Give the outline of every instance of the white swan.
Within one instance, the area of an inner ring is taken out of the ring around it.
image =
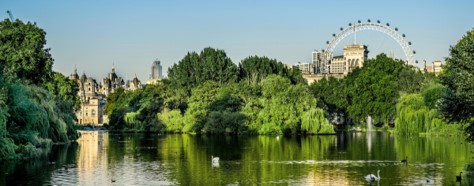
[[[380,179],[380,174],[379,176],[380,170],[377,171],[377,176],[373,175],[375,174],[370,174],[366,176],[365,175],[365,179],[368,183],[369,182],[379,181]]]
[[[219,157],[214,157],[212,154],[211,156],[212,166],[215,167],[219,167]]]

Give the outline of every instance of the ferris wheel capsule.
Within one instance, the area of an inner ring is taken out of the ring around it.
[[[361,23],[360,19],[359,21],[358,19],[358,23]]]
[[[336,35],[334,32],[332,36],[335,37]]]
[[[328,44],[329,44],[329,41],[325,42]]]
[[[342,31],[343,29],[341,26],[340,30]]]
[[[347,24],[350,26],[352,26],[352,23]]]
[[[398,28],[395,28],[395,31],[398,31]]]
[[[380,23],[380,20],[377,20],[377,23]]]
[[[390,26],[390,24],[388,23],[385,24],[388,26]]]
[[[370,23],[372,21],[369,19],[366,21]]]

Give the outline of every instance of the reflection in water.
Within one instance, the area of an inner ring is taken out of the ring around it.
[[[81,132],[82,136],[76,144],[54,147],[51,155],[39,161],[2,163],[0,170],[0,185],[38,184],[67,185],[221,185],[231,184],[236,185],[275,184],[306,185],[362,185],[367,184],[363,176],[376,173],[380,170],[381,180],[376,184],[385,185],[449,185],[456,184],[455,177],[465,165],[472,162],[471,145],[458,138],[414,137],[403,137],[381,132],[361,133],[343,133],[327,136],[290,137],[246,136],[166,135],[140,134],[117,134],[95,131]],[[408,165],[399,161],[406,156],[410,157]],[[463,176],[463,184],[472,183],[467,176]],[[211,156],[219,157],[218,167],[212,160]]]

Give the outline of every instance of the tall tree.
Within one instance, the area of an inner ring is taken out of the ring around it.
[[[45,84],[46,88],[60,99],[65,102],[70,104],[75,110],[79,109],[80,105],[80,101],[78,96],[77,95],[79,88],[77,82],[66,77],[62,74],[58,72],[53,72],[53,80]]]
[[[35,24],[29,22],[25,23],[18,19],[13,22],[7,19],[0,22],[0,65],[3,71],[3,75],[22,79],[34,84],[42,84],[52,79],[52,70],[53,60],[50,53],[49,54],[50,48],[45,48],[46,42],[46,32]]]
[[[327,79],[325,78],[320,80],[310,85],[310,89],[317,100],[317,106],[327,111],[331,119],[335,116],[340,115],[346,115],[347,109],[346,111],[347,105],[347,100],[345,92],[345,84],[344,79],[338,79],[331,77]]]
[[[346,85],[346,92],[348,96],[348,103],[349,105],[347,109],[351,118],[356,119],[356,121],[365,121],[365,118],[370,115],[378,122],[383,122],[394,116],[396,112],[396,108],[395,106],[399,95],[398,90],[397,78],[402,70],[405,66],[401,60],[394,60],[388,57],[384,54],[380,54],[374,59],[370,59],[365,62],[363,68],[357,69],[355,70],[347,76]]]
[[[469,120],[474,117],[474,28],[464,36],[455,46],[450,48],[450,56],[446,59],[446,63],[443,74],[441,76],[441,83],[445,85],[447,89],[442,101],[441,109],[445,116],[456,121],[464,121]]]
[[[258,83],[263,79],[272,74],[278,75],[290,79],[293,84],[300,83],[304,83],[305,81],[302,76],[301,72],[297,69],[289,68],[284,64],[280,62],[275,59],[270,59],[267,57],[251,56],[242,60],[239,66],[239,77],[240,81],[244,81],[250,84],[254,84]]]
[[[202,50],[200,54],[198,54],[195,52],[189,53],[180,61],[176,64],[169,68],[168,73],[168,78],[174,83],[182,87],[186,87],[188,90],[199,85],[208,80],[214,81],[220,84],[231,82],[235,82],[237,79],[238,70],[237,67],[226,54],[223,50],[208,47]]]
[[[453,47],[450,48],[450,55],[446,60],[445,70],[441,76],[441,83],[446,86],[446,93],[442,99],[440,109],[445,116],[451,120],[470,123],[466,130],[469,134],[469,139],[474,140],[474,29],[472,29]]]

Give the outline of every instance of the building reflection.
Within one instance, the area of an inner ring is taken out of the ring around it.
[[[97,171],[104,170],[108,170],[108,165],[107,156],[105,150],[109,143],[108,133],[104,131],[80,131],[81,137],[78,139],[79,147],[77,159],[77,177],[80,185],[95,185],[95,179],[90,179],[98,176]]]

